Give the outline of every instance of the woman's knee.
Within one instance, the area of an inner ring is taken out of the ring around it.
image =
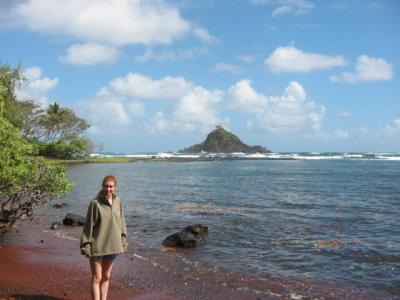
[[[109,272],[103,272],[101,277],[101,281],[109,281],[111,276],[111,271],[107,271]]]
[[[96,273],[92,274],[92,281],[93,283],[98,284],[103,280],[103,277],[101,273],[100,274]]]

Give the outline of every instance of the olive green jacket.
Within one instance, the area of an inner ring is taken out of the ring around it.
[[[123,208],[120,198],[115,195],[111,206],[104,196],[97,196],[89,205],[86,218],[83,229],[80,242],[81,253],[89,257],[98,256],[121,253],[125,252],[127,248],[127,235],[126,226]]]

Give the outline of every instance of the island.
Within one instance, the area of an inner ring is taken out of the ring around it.
[[[178,151],[180,153],[199,153],[203,152],[212,153],[232,153],[236,152],[249,153],[271,153],[271,150],[265,148],[261,146],[249,146],[241,141],[236,135],[224,129],[222,125],[217,125],[215,130],[214,130],[208,134],[204,142],[186,148]]]

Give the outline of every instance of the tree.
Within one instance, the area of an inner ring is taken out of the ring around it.
[[[13,69],[7,65],[0,65],[0,114],[6,114],[5,107],[12,103],[16,102],[16,97],[14,92],[16,87],[21,84],[24,79],[19,67]],[[8,112],[12,113],[12,109]]]
[[[71,109],[59,107],[59,103],[55,102],[49,106],[45,114],[42,114],[39,119],[39,126],[41,127],[42,133],[38,138],[41,141],[45,143],[50,142],[63,141],[67,141],[72,140],[79,137],[90,125],[83,119],[77,116]]]
[[[38,103],[30,100],[24,101],[18,101],[14,90],[26,80],[20,70],[20,66],[14,69],[7,65],[0,65],[0,115],[4,116],[10,122],[21,131],[22,136],[29,138],[34,138],[38,133],[38,124],[39,116],[43,111]]]
[[[34,208],[45,204],[56,197],[71,190],[71,184],[68,180],[65,174],[65,167],[54,165],[41,158],[31,156],[33,147],[21,135],[19,131],[11,123],[0,115],[0,233],[4,232],[23,216],[27,216],[32,218]]]
[[[21,135],[32,143],[35,147],[36,154],[58,158],[68,158],[86,156],[93,148],[90,140],[82,136],[85,131],[90,125],[83,119],[77,116],[73,110],[62,107],[56,102],[50,105],[46,110],[42,109],[38,103],[30,100],[18,101],[15,92],[15,88],[22,83],[25,79],[20,71],[19,67],[14,69],[7,65],[0,65],[0,115],[2,115],[15,127],[19,129]]]
[[[69,141],[63,141],[59,140],[55,142],[45,143],[39,144],[39,149],[38,153],[43,156],[61,159],[68,159],[78,157],[84,157],[91,153],[93,149],[92,143],[89,139],[81,138],[75,138]]]

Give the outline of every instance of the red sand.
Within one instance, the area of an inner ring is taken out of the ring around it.
[[[19,233],[17,244],[0,245],[0,299],[90,299],[90,292],[89,288],[90,274],[88,260],[79,253],[79,243],[78,239],[81,228],[76,228],[56,231],[42,230],[40,225],[28,223],[19,228]],[[135,299],[140,300],[163,299],[167,300],[172,299],[257,299],[258,297],[250,293],[233,291],[215,282],[199,282],[190,274],[180,274],[174,271],[170,272],[166,268],[128,252],[117,259],[112,273],[108,299]],[[63,236],[63,238],[55,236],[56,233]],[[20,238],[24,242],[21,246]]]
[[[332,284],[306,282],[302,280],[289,279],[261,276],[261,277],[232,273],[219,269],[186,265],[179,260],[165,248],[160,248],[156,254],[152,251],[131,243],[128,252],[122,255],[116,260],[112,275],[108,299],[131,299],[142,300],[163,299],[167,300],[178,299],[309,299],[374,299],[375,297],[364,291],[338,287]],[[12,229],[12,234],[16,236],[15,242],[0,245],[0,299],[90,299],[89,285],[90,275],[88,260],[79,253],[79,237],[81,228],[68,228],[55,231],[48,230],[41,224],[26,223],[17,229],[21,232],[15,235],[16,229]]]

